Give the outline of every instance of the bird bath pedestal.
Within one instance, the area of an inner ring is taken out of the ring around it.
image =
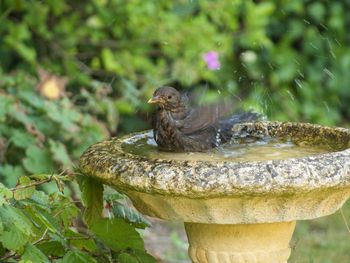
[[[98,143],[90,147],[81,158],[80,167],[86,175],[94,177],[126,194],[141,213],[166,220],[180,220],[184,222],[190,245],[189,254],[193,262],[207,263],[276,263],[287,262],[291,252],[289,245],[297,220],[311,219],[331,214],[338,210],[350,195],[350,131],[342,128],[332,128],[300,123],[261,122],[240,125],[240,129],[252,134],[263,134],[273,137],[289,138],[298,144],[326,146],[333,150],[323,154],[291,159],[241,162],[219,161],[191,161],[149,157],[129,152],[123,145],[142,138],[146,133],[133,134],[120,139],[115,138]]]

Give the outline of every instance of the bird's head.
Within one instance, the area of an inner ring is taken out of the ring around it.
[[[175,111],[181,106],[182,102],[182,97],[179,91],[172,87],[162,87],[155,90],[155,91],[152,98],[147,103],[156,104],[161,108],[171,111]]]

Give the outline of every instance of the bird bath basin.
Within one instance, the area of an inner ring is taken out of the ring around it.
[[[298,147],[294,154],[283,154],[274,158],[260,151],[255,160],[248,151],[237,157],[228,155],[218,157],[215,152],[190,154],[174,153],[157,153],[150,137],[149,133],[137,133],[119,139],[114,138],[93,145],[84,153],[80,160],[80,167],[86,175],[94,177],[126,194],[141,213],[166,220],[180,220],[184,222],[190,245],[189,254],[193,262],[208,263],[250,262],[261,263],[287,262],[290,252],[289,244],[297,220],[311,219],[331,214],[338,210],[350,196],[350,139],[350,130],[339,128],[330,128],[312,124],[280,122],[259,122],[236,125],[233,130],[257,137],[282,140],[284,144],[293,143]]]

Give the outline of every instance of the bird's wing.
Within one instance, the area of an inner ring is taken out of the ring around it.
[[[190,110],[188,114],[184,120],[183,126],[180,130],[185,134],[191,134],[197,131],[205,129],[216,124],[218,120],[226,116],[231,113],[232,109],[232,102],[226,101],[220,102],[222,103],[204,106],[193,109]]]

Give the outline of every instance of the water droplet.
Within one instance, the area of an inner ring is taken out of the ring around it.
[[[334,79],[335,76],[334,75],[329,69],[325,68],[323,70],[325,74],[327,74],[330,78]]]
[[[310,46],[317,50],[319,50],[319,48],[312,43],[310,41],[310,44],[309,42]]]
[[[340,46],[342,46],[340,42],[335,38],[336,43]]]
[[[294,59],[294,61],[297,65],[301,65],[299,61],[296,59]]]
[[[305,78],[304,74],[299,70],[297,70],[298,74],[303,78]]]
[[[249,51],[246,51],[241,54],[241,58],[244,62],[248,63],[252,63],[256,61],[257,60],[257,56],[255,52],[251,51],[247,50]]]
[[[108,210],[107,214],[108,212],[108,216],[109,220],[112,220],[114,217],[114,215]]]
[[[297,85],[299,88],[303,88],[302,81],[298,79],[296,79],[294,80]]]
[[[215,142],[216,146],[219,146],[221,143],[220,132],[221,134],[221,129],[218,129],[216,135]]]
[[[320,23],[321,27],[322,27],[326,30],[328,31],[328,27],[326,26],[322,23]]]
[[[288,94],[292,100],[293,102],[295,99],[295,98],[292,93],[288,90],[287,91]]]
[[[336,58],[336,56],[334,52],[332,51],[334,50],[330,50],[330,53],[335,60]]]
[[[328,112],[330,112],[329,106],[328,105],[326,101],[323,101],[323,103],[325,106]]]

